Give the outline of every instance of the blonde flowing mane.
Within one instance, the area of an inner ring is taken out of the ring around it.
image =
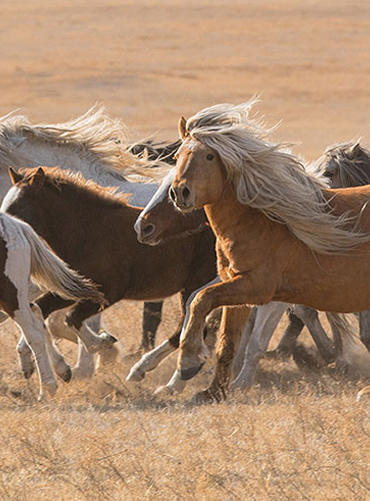
[[[315,172],[308,172],[298,158],[291,154],[285,144],[273,144],[267,140],[272,129],[266,129],[262,120],[250,116],[250,110],[258,99],[254,99],[238,105],[221,104],[204,109],[186,121],[186,129],[190,136],[216,151],[224,164],[228,178],[235,186],[237,198],[240,202],[261,211],[272,220],[286,225],[295,236],[315,252],[326,254],[345,254],[359,244],[370,240],[370,236],[360,233],[356,219],[348,214],[338,217],[334,215],[328,201],[324,196],[323,189],[324,184]]]

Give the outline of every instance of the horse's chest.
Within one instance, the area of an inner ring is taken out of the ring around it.
[[[239,251],[237,252],[238,247],[237,242],[226,239],[218,239],[216,247],[217,251],[218,263],[218,271],[220,276],[225,279],[234,277],[242,272],[242,267],[238,255]]]

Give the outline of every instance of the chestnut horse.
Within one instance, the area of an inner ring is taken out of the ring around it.
[[[370,307],[370,261],[370,210],[368,206],[370,186],[342,190],[325,188],[317,177],[307,172],[297,158],[282,145],[268,142],[269,131],[261,123],[248,117],[253,101],[239,105],[219,105],[203,110],[188,120],[181,118],[179,126],[182,145],[177,154],[177,173],[169,193],[179,209],[187,212],[204,207],[217,241],[218,269],[223,282],[207,288],[198,294],[192,303],[190,319],[181,339],[178,366],[181,376],[186,379],[196,374],[204,362],[200,332],[206,315],[218,306],[242,306],[279,301],[302,304],[318,310],[344,312],[360,311]],[[223,340],[217,370],[224,380],[228,379],[231,362],[240,339],[227,336]]]
[[[191,292],[206,283],[216,274],[215,257],[209,259],[209,249],[214,247],[214,236],[208,227],[188,238],[172,241],[157,247],[142,245],[137,240],[133,225],[142,209],[128,205],[124,197],[83,178],[79,175],[67,173],[56,168],[41,168],[35,169],[26,169],[20,173],[10,170],[14,185],[3,200],[2,209],[28,222],[49,244],[58,255],[77,270],[100,286],[109,306],[120,299],[143,300],[161,299],[182,291],[183,304]],[[95,336],[85,324],[81,329],[83,321],[96,313],[99,308],[96,303],[85,301],[72,307],[67,316],[67,322],[89,351],[93,352],[111,345],[115,340],[108,336]],[[53,311],[69,305],[69,301],[51,294],[47,294],[36,300],[45,319]],[[168,346],[175,344],[177,349],[179,336],[178,332],[165,342]]]
[[[49,361],[49,356],[56,372],[63,380],[69,381],[71,374],[69,366],[65,364],[62,356],[55,348],[49,337],[39,310],[36,305],[30,305],[29,298],[29,284],[31,279],[42,288],[69,300],[77,301],[82,299],[89,300],[98,305],[104,302],[103,296],[95,287],[90,280],[85,279],[71,269],[57,256],[53,253],[46,243],[42,241],[32,228],[26,223],[4,213],[0,213],[0,309],[5,312],[13,319],[32,350],[38,370],[40,382],[40,399],[46,392],[53,395],[58,387]]]
[[[302,347],[296,347],[296,339],[305,324],[306,324],[325,361],[330,364],[337,356],[341,365],[349,363],[355,367],[360,373],[366,373],[369,354],[355,343],[352,324],[343,316],[336,314],[327,314],[329,322],[333,330],[335,344],[328,338],[319,321],[317,312],[307,307],[295,306],[294,310],[296,315],[290,312],[290,323],[279,345],[278,350],[284,357],[293,353],[302,355]],[[156,193],[141,213],[135,224],[135,228],[139,241],[151,245],[155,245],[164,240],[190,232],[195,231],[205,223],[206,218],[203,209],[184,214],[175,209],[169,202],[168,192],[176,171],[173,168],[163,180]],[[258,361],[264,355],[269,341],[281,317],[288,308],[288,304],[272,302],[265,306],[260,307],[256,317],[252,317],[243,333],[243,345],[240,346],[238,356],[234,364],[234,374],[238,376],[236,384],[240,386],[251,385],[253,380]],[[141,375],[148,367],[152,371],[163,358],[163,348],[159,347],[144,355],[141,360],[134,365],[127,379],[136,381],[136,375]],[[156,392],[164,390],[168,392],[181,391],[185,386],[185,381],[180,379],[176,372],[167,385],[160,387]],[[353,344],[357,346],[356,354],[360,351],[364,354],[361,358],[361,364],[352,361],[354,348]],[[213,390],[212,398],[221,398],[213,384]],[[341,354],[342,338],[346,349]],[[194,398],[200,398],[203,393]],[[239,373],[243,365],[243,371]]]

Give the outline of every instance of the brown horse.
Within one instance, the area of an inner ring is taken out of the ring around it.
[[[85,181],[81,176],[69,174],[56,168],[42,168],[25,170],[20,173],[10,171],[14,185],[5,198],[2,206],[3,210],[28,222],[70,266],[91,279],[100,286],[109,306],[120,299],[143,300],[161,299],[181,291],[183,304],[191,292],[209,281],[216,274],[215,259],[209,259],[209,249],[213,247],[214,236],[208,227],[190,237],[171,241],[155,248],[138,243],[133,225],[141,210],[127,204],[124,197],[115,194],[91,181]],[[67,321],[84,343],[89,351],[93,352],[111,344],[114,339],[95,336],[85,328],[81,329],[82,322],[97,312],[100,307],[91,301],[84,301],[73,306],[67,317]],[[53,311],[72,303],[53,294],[46,294],[37,301],[45,318]],[[179,330],[165,342],[169,345],[178,346]],[[206,247],[207,253],[202,252]]]
[[[192,377],[203,364],[201,330],[205,316],[220,305],[241,306],[279,301],[306,305],[323,311],[349,312],[363,310],[370,307],[370,208],[368,204],[370,196],[370,187],[327,190],[314,175],[307,172],[299,161],[282,145],[270,143],[266,138],[269,132],[259,123],[248,117],[252,102],[240,105],[219,105],[203,110],[187,121],[182,117],[179,127],[183,143],[177,154],[177,174],[172,185],[171,196],[180,210],[189,211],[204,207],[209,221],[217,239],[218,269],[223,282],[208,288],[198,294],[192,304],[190,320],[181,341],[178,368],[183,378]],[[222,353],[218,361],[218,371],[227,376],[238,340],[228,336],[223,341]]]

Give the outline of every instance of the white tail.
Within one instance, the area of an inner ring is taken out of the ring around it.
[[[31,226],[26,223],[15,218],[11,218],[16,220],[20,227],[24,236],[30,245],[31,255],[31,277],[36,284],[41,288],[57,294],[67,299],[77,300],[86,299],[102,304],[105,302],[103,294],[99,292],[91,280],[85,278],[75,271],[68,267],[68,265],[51,250],[47,243],[38,236]]]
[[[359,335],[359,329],[358,320],[354,314],[327,313],[327,317],[333,332],[334,342],[337,348],[339,347],[340,351],[339,359],[343,361],[362,375],[363,376],[370,377],[370,355],[365,346],[361,341]]]

